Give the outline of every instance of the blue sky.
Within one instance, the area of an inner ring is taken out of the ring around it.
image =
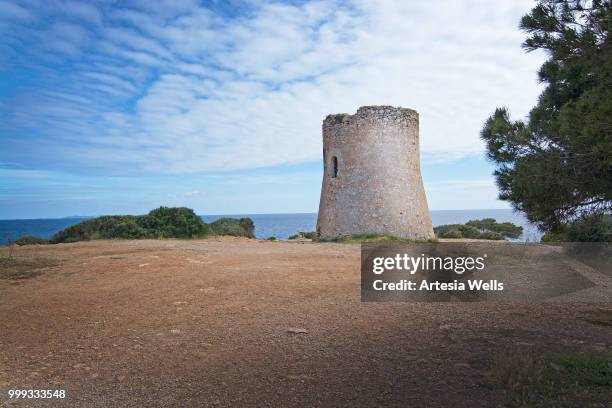
[[[532,0],[410,1],[406,0],[304,1],[276,2],[250,1],[112,1],[0,0],[0,219],[35,218],[145,212],[159,205],[189,206],[201,214],[298,212],[316,212],[322,175],[321,150],[321,121],[328,113],[353,112],[361,105],[384,104],[414,108],[420,113],[422,171],[430,209],[508,208],[508,204],[498,201],[490,164],[484,159],[484,146],[477,137],[484,121],[497,106],[507,106],[517,119],[527,114],[541,90],[535,75],[544,55],[523,53],[520,45],[525,36],[517,29],[519,18],[533,6]]]

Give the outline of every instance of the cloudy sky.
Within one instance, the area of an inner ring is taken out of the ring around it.
[[[306,1],[273,2],[251,1],[144,0],[120,1],[0,0],[0,219],[145,212],[159,205],[186,205],[202,214],[308,212],[317,211],[322,173],[321,121],[328,113],[353,112],[361,105],[386,104],[413,108],[420,112],[422,170],[431,209],[507,208],[507,204],[497,200],[491,165],[484,160],[483,146],[478,137],[483,123],[497,106],[507,106],[517,119],[527,114],[541,90],[535,75],[545,56],[525,53],[520,47],[525,35],[517,29],[519,19],[534,5],[531,0],[443,0],[432,2],[405,0]]]

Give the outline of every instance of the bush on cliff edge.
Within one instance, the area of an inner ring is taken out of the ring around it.
[[[464,224],[455,224],[441,225],[433,229],[438,238],[452,238],[457,239],[464,238],[494,240],[502,240],[506,238],[517,239],[523,232],[523,227],[507,222],[499,223],[494,218],[485,218],[480,220],[471,220]]]
[[[155,238],[195,238],[210,235],[231,235],[249,237],[254,237],[254,222],[249,218],[234,219],[226,218],[207,224],[189,208],[181,207],[159,207],[142,216],[103,216],[88,220],[69,227],[55,234],[51,239],[51,243],[64,243],[98,239],[132,239]]]
[[[221,218],[209,224],[213,234],[220,235],[240,236],[243,237],[254,238],[254,222],[249,218],[242,218],[238,219],[230,218]]]

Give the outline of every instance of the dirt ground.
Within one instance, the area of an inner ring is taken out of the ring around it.
[[[506,389],[491,380],[495,354],[511,347],[526,350],[612,351],[612,326],[588,319],[589,314],[611,305],[565,304],[520,305],[467,303],[412,304],[408,303],[360,303],[359,245],[300,242],[273,242],[234,238],[214,238],[203,240],[104,241],[14,248],[11,257],[34,263],[37,273],[28,278],[0,280],[0,406],[155,407],[178,406],[345,407],[478,407],[507,406]],[[66,389],[65,400],[8,400],[9,389]],[[609,394],[603,392],[594,406],[610,406]],[[1,248],[0,257],[8,257],[8,248]]]

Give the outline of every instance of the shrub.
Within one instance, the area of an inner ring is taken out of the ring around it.
[[[495,219],[490,218],[486,218],[481,220],[472,220],[464,224],[454,224],[442,225],[434,228],[434,232],[438,238],[448,238],[457,239],[462,238],[494,240],[501,240],[505,237],[512,238],[516,238],[522,234],[523,228],[508,222],[502,223],[497,223]]]
[[[253,220],[247,217],[248,218],[240,218],[239,221],[240,226],[243,228],[248,237],[254,237],[254,233],[255,227]]]
[[[254,222],[249,218],[233,219],[235,218],[221,218],[209,224],[213,234],[220,235],[227,235],[254,238]]]
[[[461,231],[463,237],[465,238],[480,239],[482,234],[480,230],[474,227],[467,225],[462,225],[458,227],[459,231]]]
[[[277,238],[273,236],[268,237],[266,240],[271,241],[275,241]]]
[[[612,242],[612,216],[608,214],[598,214],[581,218],[570,223],[563,225],[556,230],[545,233],[541,238],[541,242]]]
[[[441,225],[434,228],[434,232],[438,238],[464,238],[459,228],[463,225],[459,224],[448,224],[446,225]],[[453,235],[448,237],[448,234]]]
[[[26,245],[42,245],[47,244],[50,242],[47,240],[39,237],[33,236],[25,236],[18,238],[14,243],[19,246]]]
[[[489,231],[485,231],[480,234],[479,239],[494,240],[503,240],[504,238],[502,235],[496,232]]]
[[[110,231],[110,235],[112,238],[135,239],[143,238],[147,237],[147,230],[141,227],[134,221],[128,221],[126,222],[120,222],[113,226],[113,227]]]
[[[447,224],[449,225],[444,225],[434,228],[434,231],[439,238],[480,238],[481,231],[474,227],[466,225],[458,224]]]
[[[50,241],[54,243],[65,243],[99,239],[113,239],[117,238],[128,239],[153,238],[191,238],[204,236],[210,233],[210,227],[190,209],[182,207],[178,208],[160,207],[143,216],[104,216],[91,219],[69,227],[55,234]]]
[[[196,215],[192,209],[181,207],[160,207],[149,212],[148,216],[156,218],[159,223],[158,228],[161,237],[170,238],[170,237],[179,238],[189,238],[206,235],[210,232],[207,226],[200,217]],[[145,222],[154,222],[152,219]]]
[[[599,214],[582,218],[569,224],[567,227],[567,240],[571,242],[612,242],[612,216],[605,214],[601,215]]]
[[[146,230],[150,230],[151,231],[156,230],[160,230],[161,225],[162,225],[161,221],[157,218],[151,215],[145,215],[137,218],[136,223],[137,225]]]
[[[558,242],[562,242],[567,241],[567,235],[566,231],[562,230],[564,231],[550,232],[546,232],[541,238],[541,242],[546,243]]]
[[[97,239],[112,239],[116,238],[129,239],[152,238],[187,238],[202,237],[210,234],[254,237],[254,222],[249,218],[234,219],[228,218],[220,219],[209,225],[205,223],[191,209],[182,207],[160,207],[143,216],[104,216],[84,221],[63,230],[54,235],[51,242],[56,243],[65,243]]]
[[[51,240],[52,243],[64,243],[90,240],[95,239],[108,239],[115,238],[113,232],[119,223],[124,223],[135,222],[136,216],[102,216],[96,218],[87,220],[72,226],[68,227],[54,235]]]
[[[500,234],[505,237],[515,239],[519,237],[523,232],[523,227],[514,224],[509,222],[498,223],[495,219],[491,218],[485,218],[480,220],[471,220],[466,223],[466,225],[476,228],[482,231],[489,231],[494,232]]]
[[[297,234],[292,235],[287,239],[294,240],[292,239],[297,239],[301,237],[308,239],[314,239],[316,234],[313,230],[312,232],[300,232]]]
[[[460,230],[458,229],[449,229],[449,230],[441,232],[440,231],[439,237],[442,238],[463,238],[463,236]]]

